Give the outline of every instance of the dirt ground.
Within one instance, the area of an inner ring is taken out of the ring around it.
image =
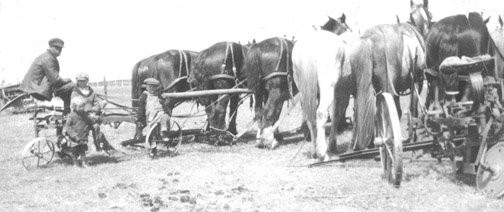
[[[476,190],[473,176],[453,176],[448,159],[439,163],[428,154],[413,160],[410,153],[405,153],[403,181],[400,188],[395,188],[381,179],[382,169],[378,160],[358,160],[312,168],[306,167],[317,160],[310,158],[311,144],[303,140],[302,136],[294,131],[299,125],[299,108],[295,108],[279,129],[285,136],[281,146],[273,151],[254,148],[255,127],[245,135],[245,140],[233,146],[215,146],[203,143],[192,142],[186,137],[178,155],[161,154],[157,159],[148,158],[145,149],[124,148],[119,145],[121,141],[131,138],[134,133],[132,124],[124,123],[116,129],[106,126],[101,127],[118,151],[111,155],[96,151],[90,146],[89,157],[91,168],[84,169],[71,166],[69,161],[56,158],[49,165],[39,169],[26,171],[21,164],[21,151],[33,136],[33,126],[29,118],[31,114],[12,115],[0,114],[0,211],[7,211],[290,211],[504,211],[504,204],[502,200],[491,199]],[[243,130],[253,114],[248,107],[248,101],[240,108],[238,130]],[[187,129],[201,128],[204,124],[203,118],[178,120]],[[346,131],[338,137],[343,143],[351,139],[351,131]],[[181,105],[182,110],[191,110],[191,103]],[[46,130],[42,133],[50,137],[54,134],[54,130]]]

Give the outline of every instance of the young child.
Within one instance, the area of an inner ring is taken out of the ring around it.
[[[159,121],[162,139],[165,143],[169,141],[168,134],[168,128],[170,125],[170,110],[165,106],[163,97],[161,97],[162,91],[160,83],[157,79],[152,78],[148,78],[144,80],[144,84],[147,86],[147,90],[142,93],[139,98],[139,110],[137,114],[137,137],[141,136],[141,131],[145,126],[150,125],[154,121]],[[155,154],[156,150],[157,151],[155,142],[151,148],[151,153]],[[159,120],[155,120],[156,116],[158,116]]]
[[[104,105],[97,97],[92,88],[88,85],[89,77],[87,73],[79,72],[76,77],[77,84],[73,90],[71,94],[71,99],[74,99],[76,97],[82,97],[85,102],[84,110],[89,117],[93,122],[93,127],[92,132],[93,136],[93,140],[95,147],[98,152],[104,149],[105,151],[114,149],[108,142],[103,134],[100,130],[100,125],[99,116]]]
[[[84,168],[87,167],[86,158],[86,152],[88,149],[88,145],[87,147],[89,132],[93,126],[93,121],[89,118],[84,109],[85,107],[85,100],[81,97],[76,97],[71,100],[71,104],[72,112],[68,115],[65,127],[66,133],[69,139],[67,146],[70,147],[71,156],[73,161],[74,166],[79,166],[79,162]]]

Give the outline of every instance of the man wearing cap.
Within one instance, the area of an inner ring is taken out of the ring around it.
[[[139,98],[139,110],[137,114],[137,131],[136,136],[137,138],[141,137],[141,131],[144,127],[153,122],[156,121],[160,123],[160,128],[162,139],[165,143],[169,141],[168,135],[168,131],[170,123],[171,110],[164,104],[164,99],[161,95],[162,91],[160,83],[157,79],[153,78],[148,78],[144,80],[144,84],[147,86],[147,90],[142,93]],[[149,154],[155,155],[157,150],[156,147],[156,143],[153,143],[151,147]]]
[[[68,114],[70,111],[70,96],[75,84],[68,78],[62,79],[59,74],[60,68],[57,58],[61,53],[64,46],[64,41],[58,38],[49,39],[49,47],[46,52],[43,53],[35,59],[31,65],[20,86],[20,89],[34,97],[36,100],[49,101],[52,99],[52,94],[61,98],[64,102],[64,114]]]

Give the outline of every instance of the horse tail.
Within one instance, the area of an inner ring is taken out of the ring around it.
[[[299,50],[293,50],[293,70],[294,80],[301,94],[301,103],[302,110],[305,116],[305,119],[311,123],[316,123],[316,112],[318,105],[319,90],[317,68],[318,61],[314,60],[314,58],[309,55],[303,55],[308,54],[307,49],[302,49],[296,48]]]
[[[249,90],[256,91],[259,87],[260,89],[260,82],[262,77],[262,73],[260,67],[261,65],[259,48],[251,47],[248,52],[245,58],[245,62],[244,71],[246,72],[247,78],[247,86]]]
[[[255,47],[251,47],[247,53],[245,60],[244,71],[246,72],[247,78],[247,88],[250,90],[255,91],[256,101],[256,105],[259,104],[263,104],[262,98],[258,98],[258,95],[263,95],[260,85],[262,77],[261,64],[260,56],[261,58],[260,51]],[[250,106],[253,107],[253,102],[251,102]]]
[[[138,99],[141,94],[142,91],[141,86],[142,83],[140,78],[141,78],[138,72],[138,69],[141,63],[141,60],[134,65],[134,66],[132,70],[132,77],[131,84],[132,88],[131,92],[132,102],[132,107],[138,107],[138,101],[134,101]]]
[[[360,45],[351,60],[352,69],[356,82],[357,92],[354,105],[355,109],[354,115],[355,125],[353,134],[352,147],[355,150],[360,150],[367,147],[374,136],[374,129],[376,109],[376,99],[375,92],[372,81],[373,73],[373,51],[372,43],[367,40],[362,40]]]

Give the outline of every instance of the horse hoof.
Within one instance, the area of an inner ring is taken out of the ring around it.
[[[279,147],[279,142],[275,140],[271,143],[270,148],[270,150],[274,150]]]
[[[262,148],[260,149],[264,148],[264,143],[262,141],[258,140],[255,145],[256,148]]]

